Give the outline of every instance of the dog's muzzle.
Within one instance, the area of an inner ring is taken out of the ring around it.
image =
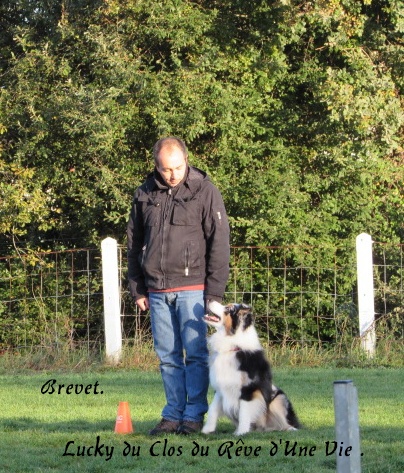
[[[203,320],[207,323],[219,323],[221,320],[221,318],[215,314],[211,312],[207,314],[203,317]]]

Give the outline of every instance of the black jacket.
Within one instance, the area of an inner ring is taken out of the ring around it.
[[[131,293],[136,299],[147,295],[148,289],[157,290],[204,284],[206,299],[219,299],[223,297],[229,273],[229,225],[223,201],[219,192],[204,172],[190,165],[185,180],[175,188],[168,188],[159,177],[157,171],[150,174],[144,184],[137,189],[133,202],[127,229],[128,237],[128,275]]]

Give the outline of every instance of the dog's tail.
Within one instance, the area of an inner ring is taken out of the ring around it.
[[[302,427],[292,405],[284,392],[280,389],[274,386],[273,387],[273,395],[268,407],[268,423],[267,421],[268,430],[296,430]]]

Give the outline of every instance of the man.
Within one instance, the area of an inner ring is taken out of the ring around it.
[[[153,149],[155,168],[135,194],[128,225],[128,274],[131,293],[141,311],[150,309],[154,346],[160,361],[160,366],[166,397],[166,404],[162,412],[162,419],[149,434],[154,435],[172,433],[188,434],[200,431],[207,408],[208,372],[208,353],[206,341],[206,325],[203,321],[207,300],[222,300],[229,273],[229,225],[223,201],[219,192],[204,172],[188,164],[188,153],[185,143],[175,136],[158,140]]]

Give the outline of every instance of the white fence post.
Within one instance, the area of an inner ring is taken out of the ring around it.
[[[372,241],[370,234],[362,233],[356,237],[357,269],[358,296],[359,316],[359,323],[360,335],[363,349],[367,352],[368,356],[373,356],[375,349],[376,338],[375,331],[374,291],[373,270]]]
[[[361,462],[360,441],[359,426],[358,403],[357,391],[351,380],[334,381],[334,401],[335,423],[336,439],[335,448],[337,463],[337,473],[361,473]]]
[[[119,283],[118,262],[117,241],[108,237],[102,241],[101,245],[102,253],[102,266],[103,288],[104,312],[105,346],[107,359],[111,362],[116,363],[120,361],[122,346],[121,321],[120,318],[120,294]]]

